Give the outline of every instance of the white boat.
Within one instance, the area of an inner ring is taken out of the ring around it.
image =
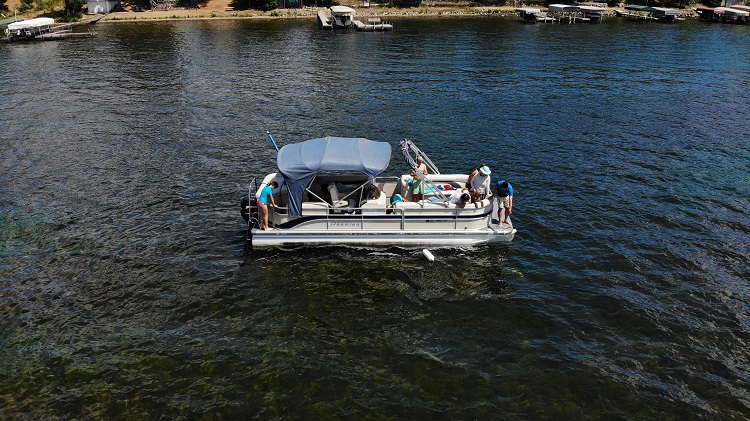
[[[543,12],[538,8],[520,7],[522,8],[515,8],[519,21],[527,23],[550,22],[554,22],[554,18]]]
[[[343,6],[330,6],[331,16],[331,24],[333,28],[349,28],[353,26],[353,20],[356,13],[354,9],[349,7]]]
[[[680,20],[680,11],[676,9],[657,7],[652,7],[640,5],[626,5],[624,10],[616,10],[615,12],[618,16],[633,20],[655,21],[664,22],[674,22]]]
[[[586,22],[595,21],[602,21],[603,15],[607,12],[605,8],[594,6],[578,6],[578,11],[583,15],[579,20]]]
[[[342,29],[355,28],[361,31],[386,31],[393,30],[393,24],[381,22],[381,18],[369,18],[367,23],[364,23],[359,20],[353,19],[356,15],[356,11],[352,8],[344,6],[333,6],[328,9],[331,12],[329,17],[324,10],[318,10],[318,20],[321,26],[325,29]]]
[[[720,15],[722,22],[732,23],[747,24],[750,20],[750,12],[740,9],[736,9],[732,7],[718,7],[714,8],[714,12]]]
[[[579,11],[578,6],[574,5],[560,4],[551,4],[548,6],[548,10],[553,13],[573,13]]]
[[[441,174],[434,164],[407,139],[401,141],[402,156],[411,169],[417,168],[410,152],[420,153],[432,173],[428,175],[418,173],[426,188],[425,199],[414,203],[409,187],[412,177],[409,173],[398,176],[383,176],[391,161],[391,144],[360,138],[325,137],[288,145],[279,150],[277,158],[278,171],[265,176],[261,182],[253,181],[241,206],[241,212],[247,223],[247,243],[254,248],[308,246],[321,245],[423,247],[449,247],[512,242],[516,231],[511,224],[498,225],[493,219],[497,216],[492,199],[485,199],[461,208],[447,201],[454,190],[462,188],[469,178],[467,174]],[[269,206],[269,230],[259,230],[257,201],[263,189],[273,181],[279,186],[272,190],[276,207]]]
[[[353,20],[353,25],[360,31],[386,31],[393,30],[393,25],[389,23],[382,22],[380,18],[368,18],[367,23],[364,23],[358,20]]]
[[[30,39],[42,34],[51,32],[51,25],[54,24],[54,19],[50,18],[33,18],[35,19],[26,20],[12,23],[8,25],[5,31],[8,38],[12,40],[19,39]]]

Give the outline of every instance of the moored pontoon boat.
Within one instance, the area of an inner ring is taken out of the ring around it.
[[[518,20],[525,23],[552,22],[555,20],[546,13],[542,12],[541,9],[537,8],[522,7],[520,8],[516,8],[516,12],[518,17]]]
[[[9,40],[27,39],[31,39],[42,34],[48,33],[51,31],[51,27],[54,23],[54,19],[43,17],[41,18],[37,18],[16,22],[9,24],[5,31],[5,32]]]
[[[426,175],[416,172],[426,187],[425,199],[418,202],[410,201],[411,195],[409,185],[412,179],[410,174],[389,177],[383,175],[391,160],[391,144],[361,138],[325,137],[288,145],[279,150],[277,158],[278,172],[268,174],[259,184],[253,179],[248,196],[243,201],[241,212],[247,223],[247,241],[254,248],[323,245],[372,246],[424,246],[437,247],[468,246],[499,242],[511,242],[516,232],[512,225],[495,223],[492,218],[496,215],[491,198],[459,208],[448,200],[454,190],[462,188],[469,177],[465,174],[441,174],[431,161],[410,141],[405,139],[401,141],[402,155],[412,171],[417,167],[409,152],[420,153],[431,170],[431,174]],[[279,186],[272,191],[276,207],[269,206],[269,230],[259,230],[257,201],[263,188],[270,185],[273,180]]]

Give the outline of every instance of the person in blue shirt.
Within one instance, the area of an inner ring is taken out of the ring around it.
[[[260,217],[259,226],[261,230],[268,230],[268,214],[269,216],[268,204],[274,207],[276,206],[273,197],[273,189],[278,188],[278,183],[275,181],[271,181],[271,183],[263,188],[258,199],[258,205],[260,212]]]
[[[509,216],[512,214],[513,198],[513,188],[511,184],[504,180],[496,182],[494,193],[497,199],[498,209],[498,220],[500,224],[506,223],[511,224]],[[506,210],[503,220],[503,209],[507,209]]]

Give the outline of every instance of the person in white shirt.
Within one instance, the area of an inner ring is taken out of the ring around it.
[[[480,168],[478,173],[471,179],[470,188],[480,193],[482,199],[487,198],[487,194],[491,195],[490,188],[490,176],[491,172],[489,168],[485,165]]]

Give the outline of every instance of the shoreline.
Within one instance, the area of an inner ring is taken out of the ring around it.
[[[231,5],[232,0],[210,0],[207,4],[201,7],[192,9],[186,8],[173,8],[165,10],[147,10],[143,11],[129,10],[116,11],[101,15],[89,14],[84,14],[78,23],[97,22],[131,22],[185,20],[242,19],[317,19],[317,11],[324,8],[309,7],[263,11],[250,9],[244,10],[235,10]],[[354,7],[358,16],[366,18],[375,17],[385,20],[390,19],[428,17],[436,18],[445,17],[512,17],[516,16],[516,6],[471,6],[467,4],[447,6],[437,6],[425,4],[418,7],[406,8],[383,7],[379,6],[369,7]],[[680,9],[682,18],[697,18],[694,8],[689,9]],[[613,16],[618,7],[606,7],[605,16]],[[44,15],[44,13],[17,17],[20,19],[27,19]],[[546,6],[539,9],[546,10]],[[11,6],[14,2],[10,0]]]
[[[231,7],[212,7],[210,2],[208,7],[193,9],[175,8],[168,10],[128,11],[112,12],[106,15],[98,22],[127,22],[173,20],[246,19],[317,19],[317,10],[321,8],[277,9],[267,12],[255,10],[231,10]],[[406,17],[500,16],[515,16],[515,7],[502,6],[504,7],[426,7],[402,9],[394,8],[356,8],[357,16],[368,17],[378,17],[382,19]]]

